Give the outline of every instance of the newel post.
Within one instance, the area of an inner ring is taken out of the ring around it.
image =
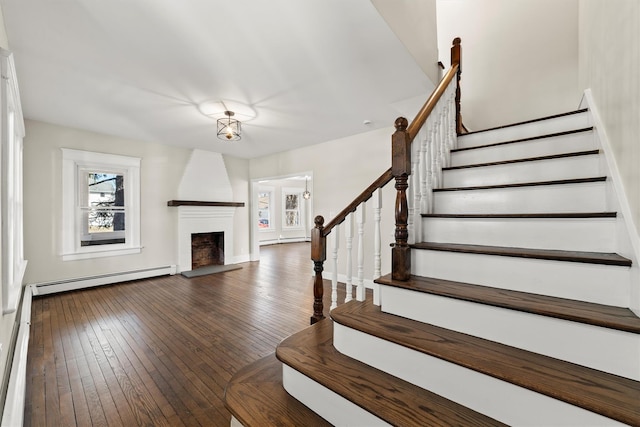
[[[461,39],[458,37],[453,40],[453,44],[451,48],[451,66],[458,63],[458,70],[456,76],[456,92],[455,97],[456,119],[456,132],[458,135],[466,133],[465,129],[463,125],[461,114],[461,109],[460,105],[461,95],[460,83],[462,70],[461,61]]]
[[[323,280],[322,276],[323,268],[323,264],[326,259],[326,236],[323,235],[324,227],[324,218],[319,215],[314,218],[315,227],[311,231],[311,258],[314,264],[314,271],[315,273],[313,285],[314,300],[313,307],[313,314],[309,320],[312,325],[324,318],[323,311]]]
[[[397,191],[395,206],[395,244],[392,245],[392,279],[405,281],[409,279],[411,267],[410,249],[408,245],[408,205],[406,191],[408,187],[408,177],[411,172],[411,142],[406,131],[408,124],[407,118],[399,117],[395,122],[395,126],[396,130],[392,137],[392,174],[395,179],[395,187]]]

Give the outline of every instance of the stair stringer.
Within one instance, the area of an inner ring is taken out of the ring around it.
[[[586,89],[579,107],[589,109],[589,119],[594,128],[594,135],[597,143],[602,153],[601,158],[604,163],[601,168],[605,170],[609,179],[607,181],[607,191],[608,197],[607,204],[618,213],[616,224],[616,237],[618,249],[618,253],[632,260],[632,266],[630,272],[630,293],[629,297],[630,303],[629,307],[636,315],[640,316],[640,267],[637,263],[640,259],[640,237],[637,226],[632,219],[633,217],[619,169],[605,127],[590,89]]]

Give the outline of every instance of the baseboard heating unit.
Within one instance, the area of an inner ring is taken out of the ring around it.
[[[33,295],[43,295],[103,285],[164,275],[172,275],[176,274],[176,265],[165,266],[129,271],[77,278],[68,279],[57,281],[39,283],[33,284]]]

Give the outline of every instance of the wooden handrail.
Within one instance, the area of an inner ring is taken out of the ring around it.
[[[444,93],[445,90],[453,79],[457,77],[456,106],[456,130],[459,134],[462,123],[460,116],[460,96],[459,83],[461,71],[461,38],[454,38],[451,50],[451,67],[443,77],[438,85],[416,116],[407,129],[410,141],[412,141],[425,123],[428,117]]]
[[[370,199],[375,191],[383,187],[393,179],[391,168],[390,168],[385,172],[371,184],[345,208],[323,227],[323,236],[327,236],[333,228],[343,222],[350,213],[355,212],[356,208],[362,203]]]
[[[458,68],[459,70],[458,64],[454,64],[443,77],[439,84],[415,117],[407,129],[410,141],[412,141],[422,127],[444,93],[449,84],[457,76]]]
[[[311,258],[314,263],[314,278],[313,282],[314,296],[314,310],[311,319],[311,325],[323,319],[323,282],[322,275],[324,262],[326,258],[326,238],[336,226],[342,223],[350,213],[354,212],[359,205],[370,199],[375,191],[382,188],[394,178],[397,192],[395,211],[396,228],[395,233],[395,242],[392,246],[392,278],[399,280],[405,280],[409,278],[411,266],[410,257],[410,249],[408,243],[408,204],[406,194],[408,186],[408,177],[411,173],[411,144],[450,84],[456,77],[456,93],[455,98],[456,118],[456,131],[459,135],[465,131],[461,119],[460,108],[461,38],[454,38],[451,50],[451,67],[441,80],[436,88],[410,124],[401,116],[395,122],[396,130],[392,137],[392,167],[386,171],[370,185],[325,226],[323,216],[317,216],[314,221],[315,225],[311,233]]]

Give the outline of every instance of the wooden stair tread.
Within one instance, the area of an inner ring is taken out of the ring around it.
[[[420,214],[424,218],[458,218],[463,219],[474,218],[483,219],[481,218],[492,219],[526,218],[537,219],[572,219],[595,218],[613,218],[617,217],[617,212],[590,212],[568,213],[559,213],[555,212],[553,213],[508,213],[492,214],[488,213],[472,214]]]
[[[471,164],[458,166],[444,167],[441,170],[446,171],[486,167],[511,164],[524,163],[528,162],[549,160],[566,158],[587,156],[590,155],[596,155],[600,153],[598,149],[585,151],[573,152],[559,154],[533,157],[507,160],[492,162]]]
[[[466,244],[426,242],[409,245],[417,249],[467,253],[502,256],[560,261],[599,264],[631,267],[632,260],[615,253],[588,252],[544,249],[522,248]]]
[[[461,425],[496,426],[504,424],[468,408],[339,353],[333,346],[333,324],[330,319],[326,319],[284,340],[277,348],[277,356],[282,362],[389,423],[393,425]]]
[[[468,132],[460,136],[486,132],[493,130],[504,129],[504,128],[513,127],[521,125],[547,120],[571,115],[578,114],[588,111],[589,110],[585,108],[563,113],[556,114],[535,119],[533,119],[521,122],[513,123],[505,125],[498,126],[490,128],[482,129],[476,131]]]
[[[558,180],[542,181],[519,183],[491,185],[460,187],[438,188],[433,190],[433,192],[463,191],[482,190],[492,189],[513,188],[523,187],[542,186],[556,185],[579,184],[584,183],[603,182],[607,180],[606,176],[600,176],[602,177],[580,178]]]
[[[382,312],[378,306],[365,302],[352,301],[335,308],[331,313],[332,319],[340,324],[406,347],[549,396],[631,425],[640,425],[640,382],[490,341]]]
[[[640,318],[627,308],[618,307],[516,291],[427,277],[413,276],[407,281],[392,280],[390,273],[374,281],[380,284],[462,300],[514,310],[603,327],[623,331],[640,334]]]
[[[543,139],[574,134],[584,132],[592,131],[594,127],[588,127],[566,131],[552,133],[530,137],[506,141],[499,142],[476,146],[462,148],[452,149],[451,152],[452,153],[471,150],[504,145],[509,144],[525,142]]]
[[[226,406],[236,419],[242,423],[244,427],[275,425],[282,426],[312,426],[317,427],[330,426],[332,425],[286,392],[282,385],[282,366],[273,353],[243,368],[234,375],[226,386],[224,399]]]

